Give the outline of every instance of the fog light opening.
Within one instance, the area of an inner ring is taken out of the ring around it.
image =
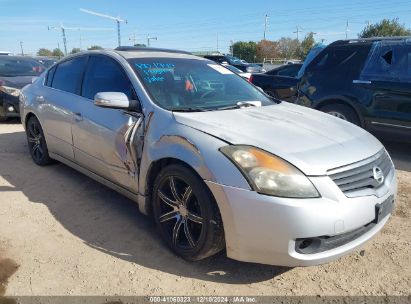
[[[301,250],[302,249],[304,249],[312,245],[313,241],[312,239],[307,239],[303,240],[300,244],[298,248]]]
[[[13,112],[15,110],[13,106],[10,106],[6,109],[10,112]]]
[[[322,240],[319,238],[308,238],[304,239],[297,239],[296,241],[296,245],[295,247],[297,252],[305,254],[315,253],[321,246],[322,244]]]

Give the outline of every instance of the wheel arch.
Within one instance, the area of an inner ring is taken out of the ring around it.
[[[38,118],[33,112],[29,112],[25,115],[24,120],[24,126],[26,129],[27,125],[27,124],[30,118],[32,117],[36,117],[38,120]]]
[[[363,116],[358,106],[357,106],[347,98],[340,96],[330,96],[316,103],[313,107],[314,109],[319,110],[324,107],[330,105],[343,105],[348,107],[353,110],[356,114],[360,122],[362,128],[365,124]]]

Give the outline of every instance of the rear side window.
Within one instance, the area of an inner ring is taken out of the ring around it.
[[[82,89],[82,96],[89,99],[93,99],[97,92],[121,92],[127,95],[130,100],[136,100],[135,95],[131,83],[120,65],[112,59],[106,56],[92,56],[90,59],[87,70],[85,74]]]
[[[361,79],[364,80],[385,81],[394,82],[404,82],[411,83],[411,45],[403,41],[392,43],[385,42],[385,43],[378,42],[374,44],[367,60],[367,62],[361,74]]]
[[[75,94],[79,94],[81,84],[81,80],[85,66],[87,62],[88,56],[83,56],[81,57],[77,57],[63,62],[57,65],[52,82],[52,86],[53,88],[61,90]]]

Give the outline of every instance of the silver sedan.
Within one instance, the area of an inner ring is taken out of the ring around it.
[[[364,244],[383,227],[393,209],[397,186],[395,172],[391,159],[379,141],[359,127],[321,112],[272,99],[242,78],[217,63],[183,52],[157,49],[143,49],[122,47],[112,51],[90,51],[67,57],[53,66],[33,83],[23,89],[20,98],[21,116],[33,162],[42,166],[58,161],[70,166],[125,195],[138,203],[141,212],[154,217],[159,233],[171,250],[188,260],[198,260],[211,256],[224,249],[229,257],[242,261],[291,266],[320,264],[333,260]]]

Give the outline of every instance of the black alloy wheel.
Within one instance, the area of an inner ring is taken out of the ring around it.
[[[153,191],[153,208],[155,220],[160,233],[164,240],[173,251],[187,260],[199,260],[214,254],[224,248],[224,232],[221,217],[216,204],[208,191],[204,182],[189,169],[183,166],[177,165],[170,165],[161,171],[156,180]]]
[[[52,162],[48,154],[48,150],[43,131],[39,121],[36,117],[32,116],[27,122],[26,131],[28,145],[32,159],[37,165],[44,166]]]

